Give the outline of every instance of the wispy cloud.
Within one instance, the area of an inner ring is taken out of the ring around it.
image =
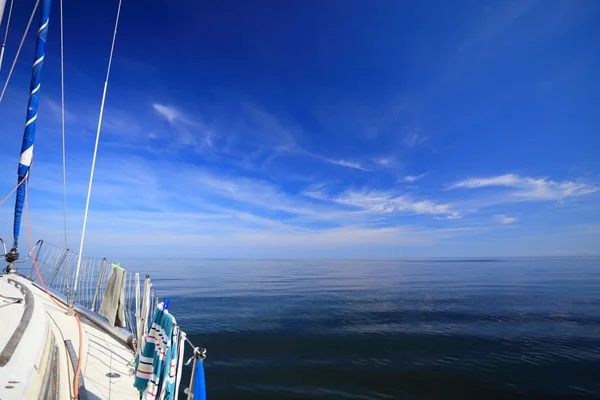
[[[141,251],[147,255],[159,255],[164,246],[188,250],[177,254],[192,255],[215,256],[231,255],[231,247],[235,245],[237,255],[242,254],[255,255],[256,250],[266,254],[276,254],[282,257],[319,257],[315,250],[343,251],[347,254],[354,249],[393,246],[393,247],[428,246],[457,237],[480,232],[482,228],[431,228],[409,225],[402,225],[390,227],[370,227],[353,225],[325,228],[301,229],[266,219],[258,218],[250,214],[179,212],[154,213],[150,212],[95,211],[90,216],[85,252],[105,256],[112,254],[135,254]],[[33,235],[43,234],[44,239],[51,243],[60,244],[62,236],[60,213],[47,213],[43,210],[31,210],[31,217],[35,222]],[[74,234],[69,239],[75,243],[78,237]],[[160,225],[161,235],[153,234]]]
[[[53,116],[59,121],[62,119],[62,107],[60,103],[51,99],[46,99],[45,101]],[[70,122],[74,121],[75,119],[75,115],[67,109],[65,107],[65,119]]]
[[[152,106],[157,113],[171,123],[181,120],[182,114],[173,106],[169,105],[165,105],[158,103],[154,103]]]
[[[135,157],[120,165],[116,159],[101,159],[95,185],[94,210],[90,215],[89,234],[86,252],[101,248],[102,252],[119,250],[128,253],[160,244],[152,232],[159,228],[164,234],[162,239],[175,246],[189,246],[200,243],[204,246],[249,246],[250,251],[254,245],[268,250],[278,245],[284,245],[297,249],[309,249],[312,245],[324,249],[351,246],[413,246],[428,245],[460,235],[469,234],[469,230],[417,226],[396,223],[391,226],[367,223],[375,216],[394,213],[452,215],[452,211],[445,206],[426,200],[418,201],[403,197],[374,192],[365,194],[346,192],[325,203],[314,200],[316,196],[287,192],[274,183],[260,179],[220,174],[197,166],[150,161]],[[38,183],[32,190],[32,217],[35,222],[35,234],[43,234],[45,239],[59,243],[62,232],[58,229],[60,214],[45,211],[51,197],[60,205],[59,165],[38,164]],[[86,188],[86,175],[82,172],[70,174],[69,185],[71,222],[77,229]],[[219,250],[208,249],[209,254],[222,254],[226,247]],[[185,181],[172,179],[177,173],[185,175]],[[124,178],[120,172],[122,167],[130,172]],[[315,193],[325,187],[313,186]]]
[[[297,143],[297,137],[301,135],[300,128],[282,122],[274,115],[251,103],[246,102],[242,104],[241,109],[242,111],[240,124],[236,128],[244,133],[244,139],[249,140],[260,141],[260,145],[270,146],[275,149],[281,151],[294,151],[300,147]]]
[[[244,12],[230,14],[251,43],[260,42],[259,58],[248,60],[251,73],[231,74],[239,61],[219,52],[235,51],[223,35],[214,35],[217,63],[211,63],[213,79],[190,80],[197,65],[179,57],[177,47],[162,46],[164,51],[149,53],[143,62],[115,55],[115,65],[129,73],[127,81],[115,81],[106,104],[89,221],[89,239],[110,247],[138,245],[139,256],[169,247],[179,255],[206,255],[214,245],[222,248],[211,255],[239,256],[238,246],[271,248],[269,255],[304,246],[300,254],[313,254],[312,249],[336,247],[335,256],[344,257],[357,246],[369,245],[363,256],[382,256],[378,246],[439,245],[414,254],[429,255],[488,253],[512,255],[535,251],[524,236],[556,234],[556,240],[539,240],[540,249],[595,248],[600,240],[600,177],[592,146],[586,145],[595,134],[589,109],[576,106],[578,101],[593,104],[595,92],[587,91],[574,98],[572,88],[586,81],[597,81],[593,44],[592,3],[559,2],[551,5],[539,0],[512,0],[447,11],[462,28],[459,33],[435,22],[437,15],[425,12],[408,15],[419,26],[435,26],[419,33],[418,50],[393,42],[381,44],[381,37],[391,36],[398,28],[389,20],[364,21],[366,30],[377,29],[382,34],[368,37],[339,57],[325,57],[305,42],[312,36],[300,35],[293,53],[306,62],[308,80],[289,78],[289,37],[269,37],[267,24],[261,33],[246,29]],[[87,58],[72,58],[67,88],[67,168],[69,221],[75,231],[81,228],[98,116],[98,101],[88,96],[99,88]],[[60,151],[60,85],[50,84],[43,88],[30,189],[31,222],[48,233],[62,230],[62,173]],[[14,173],[22,138],[5,132],[22,132],[28,81],[16,81],[0,110],[3,144],[0,150],[0,187],[6,194],[15,187]],[[381,48],[352,68],[374,72],[370,74],[346,73],[322,84],[323,73],[343,69],[348,59],[368,53],[372,47]],[[334,29],[340,33],[327,39],[333,47],[343,46],[352,28],[336,20],[312,30]],[[148,41],[159,45],[185,36],[185,23],[171,31],[149,32]],[[558,45],[567,46],[556,59],[530,60],[531,48],[547,54]],[[213,13],[200,11],[195,2],[186,2],[185,15],[198,15],[203,26]],[[520,140],[532,126],[544,134],[544,151],[539,151],[539,140]],[[175,11],[146,8],[140,22],[155,21],[158,14]],[[12,208],[5,205],[0,214],[6,222],[0,236],[10,230]],[[529,107],[519,118],[499,118],[507,109]],[[514,76],[531,84],[514,99]],[[124,38],[122,54],[135,54],[136,40]],[[440,243],[459,233],[479,232],[468,240]],[[563,104],[569,98],[576,112],[547,113]],[[364,9],[379,16],[395,12],[391,6]],[[581,236],[560,241],[572,226],[591,225],[571,230]],[[410,88],[402,83],[406,71],[412,72]],[[481,87],[497,94],[481,100]],[[388,256],[409,255],[411,250],[393,251]],[[580,45],[569,47],[562,38],[571,38]],[[49,77],[60,75],[50,65]],[[560,154],[560,164],[548,154]],[[173,75],[173,62],[180,73]]]
[[[303,136],[299,128],[294,126],[286,126],[273,115],[251,104],[245,104],[242,108],[244,113],[252,126],[251,132],[273,143],[271,150],[278,156],[287,155],[300,155],[316,159],[330,164],[363,171],[370,171],[372,170],[360,162],[343,158],[332,157],[328,157],[309,150],[298,143],[297,138]]]
[[[480,178],[470,178],[451,185],[448,189],[465,188],[502,187],[515,189],[510,195],[525,200],[558,200],[570,197],[586,195],[592,193],[597,192],[600,188],[589,184],[570,181],[556,182],[546,178],[540,178],[522,177],[516,174],[506,174],[504,175]]]
[[[388,167],[393,163],[393,159],[390,157],[386,157],[382,158],[375,160],[377,164],[382,165],[380,166]]]
[[[367,211],[375,213],[397,213],[418,214],[441,215],[454,219],[460,218],[460,213],[453,209],[452,204],[439,204],[429,200],[417,200],[407,195],[397,195],[390,192],[382,191],[369,190],[361,191],[349,190],[335,196],[328,196],[321,191],[304,191],[305,195],[318,199],[332,202],[343,205],[354,207]]]
[[[207,189],[204,196],[212,196],[216,195],[230,199],[240,203],[252,205],[262,210],[276,210],[298,215],[308,215],[316,213],[307,203],[283,191],[275,185],[263,180],[240,177],[217,176],[206,171],[197,170],[188,172],[188,177],[193,184],[201,185]]]
[[[418,132],[414,132],[405,136],[403,142],[406,147],[410,147],[411,148],[416,147],[426,142],[428,139],[426,136],[422,135]]]
[[[471,178],[458,182],[454,184],[449,187],[450,189],[459,188],[475,188],[489,186],[504,186],[513,187],[517,185],[522,180],[518,175],[510,174],[506,174],[500,176],[481,178]]]
[[[414,182],[419,180],[423,178],[428,174],[426,173],[422,173],[424,174],[416,175],[408,175],[403,178],[404,181],[407,182]]]
[[[147,132],[142,125],[137,116],[123,109],[112,107],[107,109],[103,121],[103,126],[106,132],[119,137],[121,142],[124,138],[136,138],[147,135]]]
[[[178,108],[172,105],[167,105],[159,103],[153,103],[152,107],[158,115],[168,121],[176,133],[179,146],[197,148],[201,150],[207,147],[213,147],[216,136],[215,131],[209,128],[202,123],[189,117]]]
[[[511,224],[517,221],[519,219],[515,217],[510,217],[503,214],[498,214],[494,216],[497,221],[503,224]]]
[[[311,155],[312,156],[322,160],[328,163],[341,166],[360,170],[365,171],[371,171],[371,169],[364,166],[361,163],[349,161],[342,159],[332,159],[320,156],[310,153]]]
[[[122,252],[158,245],[155,235],[148,233],[160,228],[169,243],[183,247],[198,243],[210,247],[207,254],[227,254],[227,246],[244,247],[251,253],[258,246],[272,256],[275,246],[284,246],[287,250],[317,248],[346,252],[350,249],[360,246],[431,246],[477,233],[515,225],[517,217],[511,213],[493,215],[494,224],[489,226],[473,213],[465,211],[464,203],[460,199],[450,202],[445,201],[443,189],[425,199],[413,193],[373,189],[366,186],[362,190],[350,189],[344,185],[323,184],[310,186],[303,191],[292,190],[267,179],[208,169],[201,166],[165,160],[159,161],[134,157],[122,165],[119,157],[101,159],[95,184],[94,209],[90,218],[90,250],[97,244],[104,249],[123,248]],[[51,219],[60,217],[59,213],[42,212],[46,207],[60,207],[60,166],[38,163],[36,185],[32,188],[32,215],[36,221],[37,231],[50,241],[61,239],[60,223]],[[76,216],[80,215],[86,188],[86,173],[69,173],[70,205]],[[520,179],[490,177],[486,181],[463,183],[458,187],[479,187],[490,183],[514,186]],[[122,177],[122,168],[130,172]],[[186,179],[173,180],[179,174]]]
[[[524,1],[500,3],[494,8],[488,6],[484,8],[479,19],[480,23],[476,28],[459,47],[459,50],[464,52],[467,49],[485,44],[489,44],[515,25],[516,22],[541,3],[536,0],[522,0]]]

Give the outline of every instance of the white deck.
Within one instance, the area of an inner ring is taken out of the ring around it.
[[[34,314],[14,354],[5,367],[0,367],[0,400],[38,398],[41,383],[39,374],[43,378],[46,355],[42,354],[48,347],[48,330],[54,333],[58,350],[60,399],[72,399],[74,370],[64,342],[69,339],[78,353],[79,341],[78,325],[74,316],[69,316],[52,302],[46,293],[21,276],[12,274],[0,276],[0,294],[12,297],[23,297],[22,292],[6,280],[11,279],[28,288],[34,296]],[[82,374],[88,399],[139,399],[139,393],[134,387],[133,364],[134,356],[132,351],[92,323],[80,316],[83,329]],[[0,308],[0,318],[3,328],[0,332],[0,351],[3,349],[21,319],[25,308],[24,304],[12,304]],[[118,373],[120,377],[108,378],[108,373]]]

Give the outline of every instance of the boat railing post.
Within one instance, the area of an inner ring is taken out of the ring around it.
[[[41,245],[43,244],[43,240],[38,240],[31,250],[30,250],[25,259],[24,259],[20,261],[14,261],[14,264],[22,264],[26,262],[29,258],[33,256],[33,251],[38,247],[38,251],[35,257],[36,262],[39,255],[39,253],[41,249]],[[32,265],[28,279],[31,279],[33,275],[35,265]]]
[[[138,321],[137,344],[137,353],[141,352],[142,343],[147,332],[148,323],[147,323],[149,311],[150,304],[150,288],[151,290],[150,275],[145,276],[144,284],[142,302],[140,316],[140,321]]]
[[[39,256],[39,252],[42,244],[43,244],[43,240],[38,240],[31,250],[30,250],[25,259],[24,259],[20,261],[15,261],[15,263],[19,263],[21,264],[25,262],[31,257],[33,256],[33,251],[37,248],[38,248],[38,252],[37,251],[36,258],[38,254]],[[38,246],[39,246],[40,246],[39,249]]]
[[[99,290],[102,280],[106,263],[107,259],[105,257],[102,261],[102,263],[98,280],[96,287],[94,296],[92,301],[91,310],[91,311],[95,311],[95,307],[98,294]]]
[[[190,379],[190,383],[187,394],[187,400],[192,400],[194,397],[195,371],[197,367],[198,358],[195,353],[196,350],[194,348],[194,358],[191,375]]]
[[[135,294],[134,292],[135,298],[135,322],[136,346],[139,346],[141,342],[139,338],[140,338],[141,319],[141,301],[143,301],[143,297],[144,293],[140,291],[140,278],[139,273],[135,273],[135,284],[134,288]]]
[[[2,242],[3,250],[3,256],[7,253],[6,248],[6,246],[4,241],[1,237],[0,239],[1,244]]]
[[[56,277],[62,266],[67,258],[70,249],[66,249],[64,254],[59,263],[56,269],[49,282],[48,281],[48,285],[51,285]]]
[[[35,261],[37,263],[39,259],[39,257],[44,241],[42,240],[40,240],[38,241],[39,245],[35,258],[35,260],[32,260],[32,268],[30,272],[30,277],[33,272],[34,268],[33,262]]]

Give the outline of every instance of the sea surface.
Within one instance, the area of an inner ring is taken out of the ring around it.
[[[159,296],[170,299],[170,309],[193,342],[208,349],[205,370],[208,399],[357,399],[600,399],[600,259],[496,259],[368,261],[229,260],[212,259],[138,260],[122,264],[141,271],[149,271]]]

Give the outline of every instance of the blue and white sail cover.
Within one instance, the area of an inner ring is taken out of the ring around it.
[[[51,6],[51,0],[43,0],[36,43],[35,54],[30,85],[30,93],[28,104],[25,128],[18,170],[18,182],[21,182],[27,176],[32,162],[38,105],[40,89],[40,81],[45,52],[50,10]],[[13,248],[17,248],[23,207],[25,198],[25,183],[18,188],[15,207],[14,224],[13,230],[14,240]]]

